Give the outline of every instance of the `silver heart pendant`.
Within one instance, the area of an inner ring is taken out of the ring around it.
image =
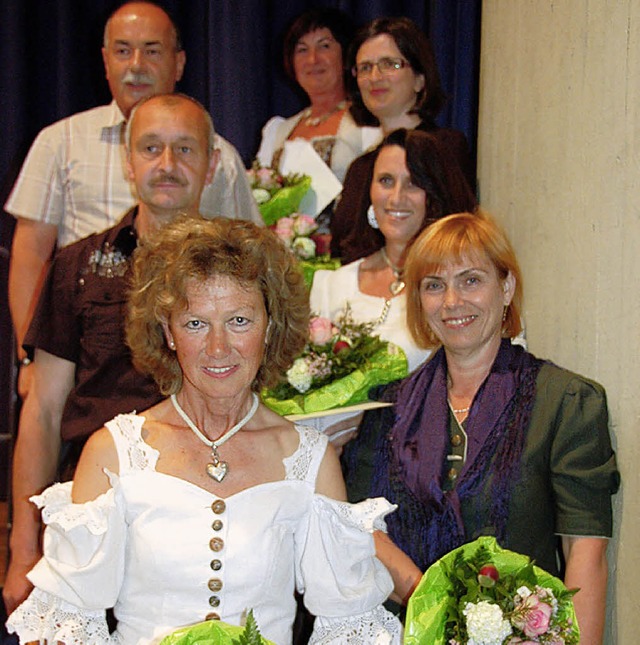
[[[212,463],[207,464],[206,469],[207,474],[213,479],[219,482],[221,482],[227,474],[229,469],[227,463],[223,461],[218,461],[216,464]]]
[[[402,292],[405,287],[405,282],[402,280],[396,280],[390,284],[389,289],[393,296],[397,296],[398,294]]]

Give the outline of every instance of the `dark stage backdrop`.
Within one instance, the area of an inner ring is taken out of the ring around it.
[[[261,126],[274,114],[289,116],[303,107],[302,97],[287,83],[281,65],[281,43],[284,29],[293,17],[311,6],[335,6],[350,14],[358,25],[381,15],[404,15],[413,19],[430,35],[450,101],[438,121],[465,132],[475,155],[481,0],[328,0],[317,2],[301,0],[168,0],[158,3],[170,10],[182,32],[187,58],[185,74],[178,89],[200,100],[212,113],[217,131],[236,146],[248,165],[258,148]],[[0,148],[0,204],[4,203],[29,146],[39,129],[65,116],[110,101],[100,53],[103,27],[108,14],[121,3],[110,0],[0,0],[0,117],[2,137]],[[0,437],[12,433],[11,405],[14,400],[11,330],[6,288],[13,219],[0,212]],[[0,473],[7,473],[6,442],[4,455],[0,455]]]

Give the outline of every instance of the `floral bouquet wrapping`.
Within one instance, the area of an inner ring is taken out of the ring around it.
[[[245,628],[218,621],[207,621],[179,629],[163,639],[159,645],[275,645],[261,636],[251,610],[247,616]]]
[[[298,260],[307,286],[311,287],[315,271],[321,269],[334,270],[340,267],[340,260],[329,257],[326,241],[323,236],[313,236],[317,229],[316,221],[310,215],[294,213],[289,216],[280,218],[272,228],[280,239],[294,254]]]
[[[429,567],[408,603],[404,641],[406,645],[430,644],[435,645],[532,645],[539,643],[550,645],[571,645],[579,643],[579,632],[572,600],[576,590],[567,590],[562,581],[539,568],[526,556],[502,549],[493,537],[481,537],[452,551]]]
[[[407,358],[400,348],[373,335],[371,323],[355,323],[348,308],[335,324],[325,318],[313,317],[310,323],[310,340],[301,354],[287,372],[287,381],[272,389],[264,391],[262,397],[265,404],[281,415],[306,414],[362,403],[368,399],[368,392],[372,387],[402,378],[408,374]]]
[[[311,186],[311,178],[305,175],[292,174],[282,175],[276,169],[262,167],[256,162],[247,173],[253,195],[256,200],[263,219],[267,226],[273,225],[281,218],[291,214],[297,210],[303,198]]]

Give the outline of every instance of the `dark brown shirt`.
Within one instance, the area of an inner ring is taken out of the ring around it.
[[[61,435],[64,440],[82,440],[119,413],[144,410],[162,399],[155,382],[134,370],[129,350],[124,341],[124,329],[130,260],[138,242],[132,222],[137,212],[135,207],[125,215],[119,224],[101,233],[94,234],[60,250],[54,258],[33,319],[23,345],[30,355],[37,348],[76,364],[75,384],[66,401],[61,424]]]

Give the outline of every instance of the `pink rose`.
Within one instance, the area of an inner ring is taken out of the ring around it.
[[[548,604],[540,600],[535,594],[532,594],[522,600],[522,601],[516,608],[511,618],[512,624],[523,632],[528,638],[533,638],[545,633],[549,628],[550,621],[552,613],[552,607]]]
[[[314,218],[309,215],[301,214],[294,217],[294,230],[297,236],[307,236],[317,229],[317,225]]]
[[[261,187],[266,188],[271,188],[277,186],[277,180],[274,176],[274,171],[270,168],[259,168],[256,173],[256,177]]]
[[[285,244],[290,245],[295,236],[293,228],[293,219],[288,217],[283,217],[278,220],[276,224],[275,231],[276,234]]]
[[[309,329],[310,339],[313,344],[322,345],[326,344],[331,340],[333,332],[333,327],[331,322],[329,319],[321,317],[315,317],[310,320]]]

